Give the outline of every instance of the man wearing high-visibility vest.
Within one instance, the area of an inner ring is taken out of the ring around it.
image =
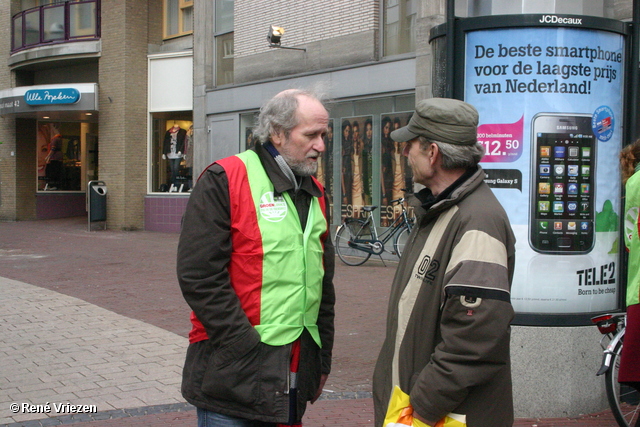
[[[312,175],[316,172],[318,157],[325,150],[324,139],[330,118],[319,97],[307,91],[290,89],[279,93],[262,107],[255,132],[259,141],[253,149],[215,162],[204,171],[192,191],[184,217],[178,250],[177,273],[183,295],[192,310],[191,320],[193,325],[183,373],[182,394],[187,401],[197,407],[199,425],[215,426],[260,427],[300,424],[308,401],[312,403],[319,397],[330,370],[334,331],[334,250],[329,233],[329,203],[323,187]]]

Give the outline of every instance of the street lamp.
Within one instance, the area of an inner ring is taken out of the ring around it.
[[[275,48],[287,49],[292,50],[300,50],[306,52],[306,48],[302,48],[286,47],[281,45],[281,38],[285,32],[284,28],[272,25],[271,24],[267,38],[270,47]]]

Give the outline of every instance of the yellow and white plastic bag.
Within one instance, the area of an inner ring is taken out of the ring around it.
[[[413,417],[413,409],[410,403],[410,399],[409,395],[405,393],[397,386],[395,386],[389,402],[389,405],[383,426],[386,427],[404,427],[408,426],[415,427],[466,427],[466,416],[457,414],[450,413],[433,426],[430,426]]]

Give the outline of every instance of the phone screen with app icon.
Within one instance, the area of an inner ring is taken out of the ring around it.
[[[534,117],[532,125],[532,145],[530,227],[529,239],[531,247],[541,253],[569,254],[588,253],[593,247],[594,242],[595,196],[595,139],[591,126],[591,115],[573,115],[540,113]]]

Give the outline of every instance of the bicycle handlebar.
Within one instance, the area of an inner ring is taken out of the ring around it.
[[[404,202],[406,198],[407,197],[403,197],[393,200],[390,201],[389,204],[399,204]],[[406,193],[410,190],[406,188],[402,188],[401,190],[402,192]]]

